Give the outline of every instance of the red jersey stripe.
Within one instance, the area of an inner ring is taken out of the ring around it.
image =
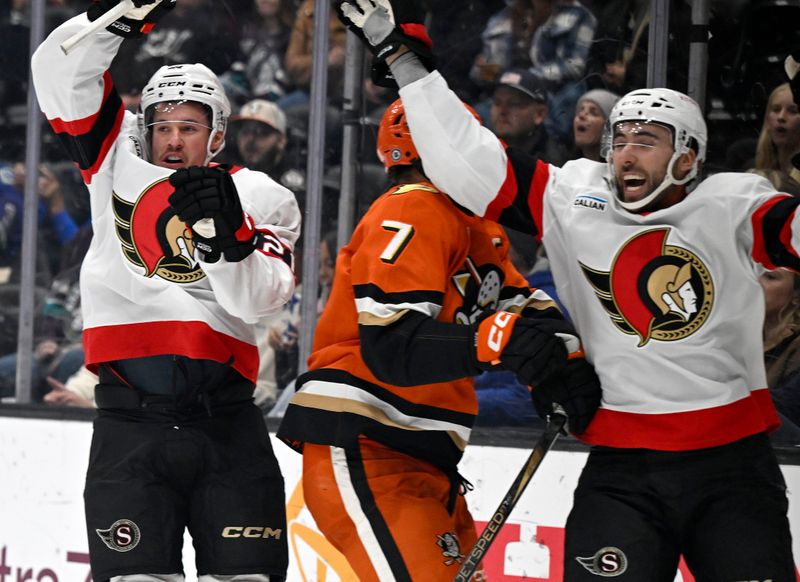
[[[204,322],[196,321],[156,321],[95,327],[84,330],[83,335],[86,365],[91,370],[96,370],[97,365],[103,362],[125,359],[167,354],[177,354],[196,359],[205,359],[225,363],[233,356],[232,367],[243,376],[254,383],[257,379],[259,360],[257,347],[214,330]]]
[[[589,444],[625,448],[644,448],[668,451],[683,451],[720,446],[760,432],[775,430],[781,424],[767,389],[755,390],[747,397],[726,405],[685,412],[658,414],[643,414],[599,409],[587,431],[577,438]]]

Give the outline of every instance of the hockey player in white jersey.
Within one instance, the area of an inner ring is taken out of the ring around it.
[[[136,8],[65,55],[58,46],[119,2],[102,0],[54,30],[33,55],[32,74],[41,108],[79,168],[90,193],[94,238],[81,270],[86,364],[101,376],[95,394],[98,407],[84,494],[92,574],[96,581],[183,581],[181,550],[185,528],[192,534],[200,581],[283,581],[288,563],[283,480],[260,411],[251,400],[259,363],[254,321],[282,307],[294,290],[292,251],[299,232],[300,216],[294,196],[263,173],[209,163],[223,147],[230,106],[217,76],[200,63],[159,68],[143,91],[139,115],[126,111],[107,71],[125,36],[145,34],[176,1],[135,0]]]
[[[621,581],[662,582],[673,581],[681,554],[697,580],[719,582],[747,580],[795,581],[784,479],[766,435],[780,423],[767,389],[762,353],[763,294],[757,278],[764,270],[782,268],[800,270],[799,200],[774,191],[768,180],[749,174],[720,174],[701,180],[700,173],[709,136],[699,106],[686,95],[666,89],[643,89],[624,96],[611,112],[607,164],[585,160],[571,161],[561,169],[507,148],[464,111],[440,74],[430,65],[429,48],[418,49],[424,30],[421,13],[413,14],[412,0],[340,0],[336,5],[342,21],[375,52],[374,79],[394,79],[399,86],[408,122],[427,174],[436,185],[470,210],[541,238],[546,248],[558,291],[584,342],[586,354],[602,381],[603,402],[580,439],[593,445],[566,525],[564,580],[584,582],[610,576]]]

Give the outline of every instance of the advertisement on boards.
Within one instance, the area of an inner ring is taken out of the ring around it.
[[[91,422],[0,417],[0,582],[91,582],[83,509],[83,485],[91,436]],[[586,459],[586,453],[553,450],[549,453],[490,549],[484,561],[488,580],[495,582],[561,582],[563,578],[563,529],[580,472]],[[273,444],[286,481],[288,536],[290,555],[289,582],[331,582],[356,580],[346,561],[317,530],[304,502],[300,477],[301,457],[273,437]],[[523,448],[470,446],[459,470],[476,487],[467,497],[472,512],[481,529],[490,518],[530,452]],[[800,557],[800,466],[782,465],[789,490],[790,513],[795,555]],[[191,539],[187,534],[184,545],[184,562],[188,582],[196,579]],[[675,582],[694,582],[682,563]]]

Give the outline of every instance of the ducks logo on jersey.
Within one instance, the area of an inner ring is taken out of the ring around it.
[[[685,248],[666,244],[670,228],[658,228],[639,233],[624,243],[618,251],[609,271],[603,271],[580,263],[583,272],[615,326],[624,333],[639,336],[639,348],[652,341],[675,341],[687,337],[697,331],[707,319],[714,301],[714,285],[708,269],[698,256]]]

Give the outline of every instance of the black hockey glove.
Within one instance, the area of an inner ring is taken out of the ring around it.
[[[175,7],[177,0],[133,0],[135,8],[108,26],[107,30],[125,38],[134,38],[143,36],[151,31],[155,23]],[[120,0],[94,0],[87,10],[88,20],[94,21],[115,6],[119,4]]]
[[[541,418],[547,418],[553,411],[554,404],[559,404],[567,416],[569,429],[572,434],[579,435],[585,432],[600,405],[602,392],[600,382],[592,366],[581,355],[569,358],[563,371],[536,385],[532,385],[531,394],[534,406]]]
[[[477,366],[482,370],[509,370],[514,372],[523,384],[537,385],[560,373],[566,365],[567,351],[563,340],[556,335],[553,320],[526,318],[504,311],[500,311],[486,317],[476,324],[475,342]]]
[[[383,87],[398,88],[385,59],[405,46],[417,55],[424,66],[431,72],[435,67],[431,40],[422,21],[424,12],[417,0],[336,0],[335,7],[340,20],[352,31],[362,39],[375,56],[371,76],[374,83]]]
[[[192,228],[194,246],[204,253],[204,261],[215,262],[222,253],[228,262],[242,261],[256,249],[257,235],[251,218],[244,214],[238,194],[232,178],[225,166],[220,165],[212,167],[194,166],[177,170],[168,179],[175,190],[167,200],[180,219]],[[213,219],[213,228],[205,221],[197,223],[203,219]]]

